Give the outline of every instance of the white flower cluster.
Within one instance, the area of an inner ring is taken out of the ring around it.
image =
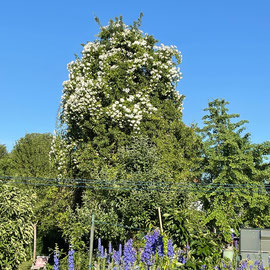
[[[72,162],[76,167],[77,165],[77,161],[75,156],[70,155],[71,151],[75,149],[76,147],[76,142],[70,142],[64,139],[57,135],[55,130],[54,135],[52,140],[51,149],[49,153],[50,162],[54,163],[58,172],[59,172],[58,177],[58,179],[61,179],[67,175],[67,167],[69,161],[70,163],[70,160],[68,160],[68,157],[72,158]]]
[[[83,47],[82,58],[72,62],[68,65],[69,75],[69,80],[63,83],[62,109],[62,114],[61,119],[68,126],[76,124],[83,125],[84,119],[95,122],[102,117],[109,117],[108,121],[118,124],[121,129],[128,126],[138,131],[143,117],[148,117],[157,109],[151,103],[151,98],[157,91],[163,97],[182,99],[176,90],[176,84],[181,78],[181,74],[176,62],[172,62],[174,56],[181,62],[181,57],[175,46],[153,46],[153,42],[150,42],[150,36],[142,34],[138,29],[130,28],[126,25],[115,22],[115,23],[101,29],[107,32],[109,28],[114,30],[106,40],[99,39],[94,42],[89,42]],[[178,108],[181,109],[181,103]]]
[[[149,95],[145,95],[141,92],[137,92],[137,95],[130,95],[126,98],[121,98],[113,103],[107,110],[107,115],[110,116],[113,122],[118,123],[121,128],[123,128],[127,125],[132,127],[136,130],[139,130],[141,121],[143,119],[143,115],[147,114],[150,115],[157,110],[150,102]],[[130,89],[123,89],[124,92],[128,93]]]
[[[144,119],[151,119],[152,115],[159,110],[160,105],[159,100],[170,99],[182,111],[182,97],[176,89],[176,84],[181,78],[181,73],[178,67],[181,61],[181,55],[175,46],[154,46],[155,41],[153,37],[143,33],[138,29],[116,21],[107,26],[102,28],[98,39],[83,46],[82,57],[68,64],[69,79],[63,83],[63,94],[61,100],[61,109],[60,118],[62,125],[66,127],[66,135],[71,130],[79,130],[83,131],[85,127],[89,128],[97,126],[101,118],[110,126],[117,125],[120,129],[138,132]],[[59,171],[63,172],[66,165],[66,159],[67,153],[76,147],[70,137],[60,136],[53,142],[52,155],[56,155],[55,160]],[[72,163],[76,164],[75,158]]]

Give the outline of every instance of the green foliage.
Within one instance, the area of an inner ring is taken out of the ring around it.
[[[203,196],[204,207],[207,213],[206,222],[211,230],[217,228],[223,235],[225,240],[230,241],[230,228],[237,230],[244,224],[247,226],[269,226],[269,197],[266,193],[264,187],[265,178],[267,174],[267,165],[263,163],[264,157],[268,152],[267,145],[252,145],[250,141],[250,134],[243,134],[245,121],[232,122],[231,120],[240,116],[236,114],[228,114],[226,106],[228,102],[217,99],[209,103],[209,107],[205,110],[210,113],[203,117],[205,127],[201,130],[204,140],[204,144],[202,177],[202,181],[206,183],[225,184],[253,184],[261,186],[260,190],[254,190],[255,192],[248,190],[241,190],[234,188],[233,192],[226,192],[220,188],[215,189],[210,193]],[[261,190],[261,194],[257,192]]]
[[[8,155],[8,153],[5,145],[1,144],[0,145],[0,159],[1,159]]]
[[[52,139],[52,135],[48,134],[30,133],[32,134],[26,134],[25,137],[19,139],[11,152],[11,157],[13,165],[13,175],[33,177],[48,177],[53,176],[53,172],[51,171],[49,158],[49,154],[51,147]]]
[[[12,168],[12,162],[10,156],[10,155],[7,150],[5,145],[0,144],[0,175],[6,176],[4,175],[10,175],[10,172]]]
[[[33,263],[31,259],[30,261],[27,261],[20,264],[18,270],[27,270],[31,269],[32,263]]]
[[[157,41],[151,36],[139,30],[140,19],[131,26],[124,25],[122,18],[116,18],[115,21],[111,20],[108,26],[101,28],[97,39],[84,45],[82,56],[69,64],[69,80],[63,83],[62,108],[59,116],[60,122],[60,127],[53,143],[52,157],[59,172],[59,176],[64,176],[91,178],[95,177],[95,173],[102,168],[117,164],[116,155],[121,148],[131,144],[134,136],[141,135],[150,139],[155,144],[162,155],[161,164],[167,172],[171,171],[180,173],[172,173],[172,177],[180,179],[191,177],[198,147],[197,138],[192,129],[185,126],[182,121],[182,106],[183,96],[178,93],[176,86],[181,77],[178,67],[181,61],[181,56],[175,46],[156,46]],[[173,144],[167,149],[165,145],[168,139]],[[179,176],[182,171],[183,175]]]
[[[32,222],[34,217],[33,214],[33,204],[35,196],[28,190],[1,184],[0,187],[0,253],[0,269],[17,269],[20,262],[26,260],[29,255],[27,252],[27,247],[31,244],[33,231]]]
[[[131,26],[125,25],[120,17],[110,21],[108,26],[101,28],[97,39],[84,45],[81,58],[78,57],[68,65],[69,79],[63,83],[62,107],[59,116],[59,128],[53,141],[51,155],[58,170],[60,178],[68,177],[115,181],[124,188],[128,186],[127,181],[147,181],[151,185],[168,181],[177,182],[187,182],[197,178],[201,143],[193,128],[187,127],[182,121],[182,108],[183,96],[178,93],[176,86],[181,77],[178,67],[181,61],[181,56],[175,46],[157,46],[154,37],[139,31],[140,19]],[[166,212],[175,201],[185,200],[186,195],[171,193],[169,197],[165,192],[147,190],[142,187],[140,190],[102,190],[96,189],[88,190],[75,190],[73,197],[78,206],[68,208],[60,225],[65,236],[73,241],[75,245],[82,249],[90,229],[89,218],[93,211],[101,223],[120,224],[119,228],[104,224],[98,224],[96,236],[101,236],[107,239],[123,239],[132,233],[126,231],[120,226],[140,227],[145,228],[158,223],[157,207],[161,207]]]

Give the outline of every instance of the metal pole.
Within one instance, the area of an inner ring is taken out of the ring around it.
[[[92,264],[93,250],[94,234],[94,214],[92,214],[91,224],[90,239],[89,257],[89,269],[92,269]]]
[[[161,212],[160,207],[158,207],[158,212],[159,216],[160,228],[162,234],[163,232],[163,228],[162,223]]]

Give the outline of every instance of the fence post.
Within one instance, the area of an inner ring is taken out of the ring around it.
[[[34,238],[33,241],[34,241],[33,246],[33,261],[35,264],[36,258],[36,243],[37,229],[37,224],[34,224],[33,227],[33,235],[34,233],[33,238]]]
[[[158,208],[158,213],[159,217],[160,227],[161,233],[163,233],[163,228],[162,224],[161,211],[159,206]]]
[[[94,234],[94,214],[92,214],[91,223],[90,239],[89,255],[89,269],[92,269],[92,264],[93,250]]]

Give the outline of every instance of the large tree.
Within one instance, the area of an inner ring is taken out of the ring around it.
[[[63,83],[63,92],[59,117],[60,121],[60,127],[53,145],[53,155],[61,176],[93,177],[95,168],[115,163],[114,156],[120,148],[131,143],[135,136],[143,135],[147,137],[158,146],[158,152],[162,157],[160,163],[173,177],[183,181],[193,177],[193,166],[198,146],[196,137],[192,129],[182,123],[182,105],[183,97],[176,89],[177,83],[181,77],[178,65],[181,61],[181,55],[175,46],[156,45],[157,41],[153,36],[146,34],[139,30],[141,18],[130,26],[125,25],[120,17],[110,21],[108,26],[100,26],[98,37],[94,42],[88,42],[83,46],[82,57],[68,64],[69,79]]]
[[[229,114],[226,105],[229,103],[222,99],[217,99],[209,103],[209,107],[204,110],[209,112],[203,118],[204,122],[204,126],[201,131],[204,139],[204,162],[202,172],[202,181],[205,183],[210,183],[215,185],[214,191],[204,196],[204,206],[208,214],[207,219],[208,225],[220,229],[229,240],[230,228],[238,229],[241,226],[270,226],[269,198],[264,189],[265,180],[269,177],[269,165],[264,163],[264,159],[269,152],[270,148],[268,142],[257,146],[251,143],[249,133],[242,134],[245,129],[244,125],[248,121],[233,121],[240,116],[237,114]],[[250,189],[251,185],[260,186],[260,188],[255,188]],[[223,185],[227,185],[226,189]],[[246,187],[241,189],[238,187]]]
[[[39,133],[30,133],[19,139],[12,150],[10,156],[12,160],[13,166],[13,176],[38,177],[50,177],[53,173],[50,165],[49,154],[50,150],[53,136],[48,133],[43,134]]]
[[[82,55],[68,65],[69,79],[63,83],[63,92],[59,117],[59,128],[53,142],[52,156],[59,171],[59,178],[79,178],[103,181],[109,185],[108,190],[98,189],[98,185],[80,182],[86,189],[76,190],[74,197],[79,206],[75,209],[69,209],[66,213],[68,217],[59,225],[63,230],[65,236],[79,240],[79,244],[87,237],[89,226],[89,215],[93,210],[100,221],[136,227],[145,227],[151,224],[157,225],[157,205],[165,210],[180,197],[183,201],[188,194],[182,192],[162,195],[161,190],[151,192],[144,187],[139,190],[130,188],[132,182],[141,181],[151,184],[158,182],[187,182],[196,179],[200,141],[193,129],[185,125],[182,120],[182,108],[183,96],[177,91],[177,84],[181,77],[179,66],[182,57],[175,46],[158,45],[153,36],[143,33],[139,28],[141,18],[132,25],[125,25],[121,17],[110,21],[108,26],[101,26],[97,39],[84,45]],[[107,238],[126,237],[128,231],[100,224],[96,233]],[[121,186],[124,190],[110,190],[111,185]]]

